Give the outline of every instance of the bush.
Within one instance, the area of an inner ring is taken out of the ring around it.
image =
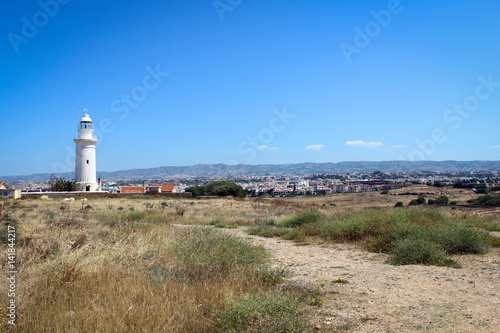
[[[382,234],[384,229],[387,229],[389,222],[384,219],[385,211],[377,210],[366,210],[353,213],[346,216],[339,216],[325,222],[325,226],[320,234],[327,239],[332,240],[348,241],[361,240],[373,235]]]
[[[444,250],[442,250],[438,244],[422,239],[405,239],[396,243],[396,245],[393,251],[393,256],[390,260],[391,263],[397,265],[410,265],[414,264],[435,265],[441,266],[445,265],[448,266],[452,265],[456,266],[456,263],[450,260],[446,259],[446,254]]]
[[[430,232],[428,238],[433,241],[442,245],[443,249],[449,254],[483,254],[488,252],[490,247],[487,236],[487,233],[476,230],[476,229],[459,224],[444,223],[444,224],[439,225]]]
[[[240,186],[232,182],[226,181],[218,181],[211,183],[204,186],[194,186],[190,187],[185,190],[187,192],[192,192],[193,197],[204,196],[230,196],[242,198],[246,198],[246,193],[244,189]]]
[[[425,204],[426,202],[425,198],[422,196],[420,196],[416,199],[411,200],[409,204],[408,204],[409,206],[420,205]]]
[[[403,207],[404,205],[404,203],[400,201],[401,202],[397,202],[395,205],[395,207]]]
[[[239,298],[229,303],[226,310],[220,311],[217,317],[218,321],[218,328],[224,332],[305,332],[307,327],[303,312],[299,302],[276,292],[257,295],[247,295]]]
[[[286,270],[282,268],[278,268],[262,267],[257,271],[257,275],[262,283],[263,284],[267,286],[277,285],[283,283],[287,274]]]
[[[424,197],[423,196],[419,196],[417,199],[417,203],[420,204],[425,204],[426,201]]]
[[[323,217],[321,213],[310,211],[309,212],[305,212],[291,217],[286,218],[278,222],[278,225],[284,227],[292,228],[300,226],[304,224],[313,223],[320,221],[320,219]]]
[[[440,196],[439,198],[435,199],[433,203],[437,205],[448,205],[449,201],[449,198],[446,196]]]
[[[484,195],[485,196],[481,196],[476,199],[472,199],[467,201],[468,203],[472,205],[483,206],[489,206],[500,207],[500,196]]]
[[[52,175],[49,182],[49,190],[52,192],[61,192],[76,191],[76,181],[75,179],[71,180],[66,180],[63,178],[58,178]]]

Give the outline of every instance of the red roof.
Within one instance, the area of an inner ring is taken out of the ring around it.
[[[176,186],[177,185],[154,185],[157,186],[161,187],[161,191],[162,193],[165,192],[173,192],[173,191]]]
[[[1,187],[4,182],[2,181],[0,181],[0,185]]]
[[[122,186],[120,189],[120,193],[143,193],[145,192],[145,188],[142,186]]]

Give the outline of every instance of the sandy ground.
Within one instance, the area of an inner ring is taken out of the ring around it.
[[[298,245],[292,242],[276,238],[266,238],[248,235],[243,228],[225,230],[234,235],[249,239],[255,244],[259,244],[271,251],[273,265],[287,268],[289,272],[288,279],[296,283],[311,284],[325,292],[320,296],[324,305],[315,312],[314,323],[319,331],[378,332],[500,332],[500,249],[494,249],[486,255],[470,255],[453,257],[462,265],[460,269],[429,266],[393,266],[385,263],[387,255],[369,253],[350,244],[320,244]],[[349,283],[345,284],[331,283],[338,277],[347,279]]]

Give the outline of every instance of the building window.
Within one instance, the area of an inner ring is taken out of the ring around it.
[[[89,165],[89,160],[86,160],[87,165]]]

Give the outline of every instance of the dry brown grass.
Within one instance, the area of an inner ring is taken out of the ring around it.
[[[234,218],[247,222],[259,217],[250,214],[253,203],[246,201],[213,200],[91,199],[83,204],[92,207],[82,210],[81,201],[67,203],[59,200],[28,200],[3,202],[10,205],[15,202],[11,216],[18,221],[17,226],[20,237],[16,243],[17,257],[17,330],[23,332],[149,332],[157,331],[174,332],[208,332],[217,331],[214,315],[214,309],[222,308],[231,299],[244,294],[262,292],[262,287],[249,272],[239,267],[230,268],[222,275],[205,276],[199,279],[191,276],[189,280],[182,276],[171,276],[169,269],[177,265],[173,250],[179,241],[191,236],[172,223],[208,223],[215,215],[227,220]],[[0,296],[0,306],[5,307],[9,299],[3,292]],[[1,258],[3,267],[1,277],[5,279],[7,258]],[[1,251],[6,254],[6,245],[1,244]],[[4,321],[2,329],[7,327]],[[279,214],[273,207],[274,214]]]

